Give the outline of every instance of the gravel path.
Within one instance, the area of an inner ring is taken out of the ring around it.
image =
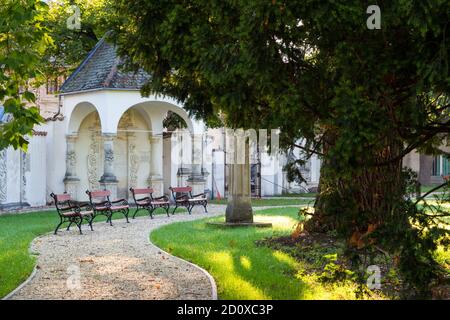
[[[36,274],[32,280],[12,295],[9,299],[144,299],[148,300],[159,299],[212,299],[211,283],[207,275],[199,269],[192,265],[162,252],[159,248],[149,242],[149,233],[160,226],[177,221],[187,221],[224,214],[225,206],[208,205],[209,214],[203,213],[203,208],[195,208],[191,216],[183,213],[172,216],[158,215],[152,220],[147,216],[137,218],[128,224],[123,220],[114,220],[112,227],[103,222],[94,223],[94,232],[89,231],[87,226],[83,226],[83,235],[79,235],[77,228],[73,226],[69,232],[63,228],[57,235],[51,234],[36,238],[31,245],[31,252],[38,254]]]
[[[207,274],[197,267],[191,264],[163,252],[149,241],[149,233],[160,226],[179,221],[187,221],[216,216],[223,215],[226,205],[208,205],[208,214],[203,213],[203,208],[194,208],[192,216],[184,213],[174,215],[169,218],[165,215],[158,215],[152,220],[147,216],[134,219],[128,224],[123,220],[113,220],[113,227],[103,222],[95,223],[93,232],[83,225],[83,235],[79,235],[77,227],[72,227],[69,232],[62,228],[57,235],[49,234],[36,238],[31,245],[31,252],[38,255],[35,276],[8,298],[13,299],[112,299],[152,300],[157,299],[212,299],[215,291]],[[284,207],[288,206],[273,206],[269,207],[254,207],[255,211],[269,208]]]

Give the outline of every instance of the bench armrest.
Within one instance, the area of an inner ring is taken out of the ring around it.
[[[121,199],[112,201],[111,200],[111,204],[115,204],[120,203],[123,205],[128,205],[128,201],[125,199]]]
[[[142,197],[144,198],[135,199],[136,202],[141,201],[147,200],[150,201],[150,197]]]
[[[202,193],[194,195],[192,195],[192,198],[196,198],[201,196],[206,197],[207,195],[207,193],[205,192]]]
[[[169,198],[165,195],[158,197],[154,197],[153,200],[160,200],[169,201]]]
[[[180,200],[186,200],[190,198],[186,195],[184,193],[183,195],[177,196],[176,196],[175,200],[179,201]]]

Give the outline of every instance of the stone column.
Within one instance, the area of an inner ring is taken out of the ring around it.
[[[156,196],[163,195],[163,187],[164,183],[163,178],[163,139],[162,135],[150,135],[150,151],[151,155],[150,164],[150,171],[149,184],[154,190]]]
[[[66,135],[66,171],[64,181],[65,187],[65,191],[71,195],[73,199],[78,199],[78,193],[77,195],[78,190],[79,180],[76,173],[76,168],[77,160],[75,148],[76,141],[78,136],[75,134],[70,135]]]
[[[105,133],[101,136],[103,137],[104,155],[104,165],[103,169],[104,172],[100,180],[100,185],[103,189],[111,191],[111,198],[114,199],[117,197],[117,187],[118,181],[114,173],[114,141],[117,134]]]
[[[191,172],[189,177],[186,182],[192,187],[192,194],[198,194],[204,192],[205,186],[205,180],[202,173],[203,151],[203,138],[202,134],[192,134],[192,157]]]
[[[236,135],[231,134],[227,135],[227,139],[232,139],[233,148],[227,148],[229,164],[229,179],[228,184],[229,188],[228,201],[226,211],[226,223],[253,223],[253,215],[251,203],[250,169],[249,145],[242,130],[242,136],[239,135],[239,131]]]

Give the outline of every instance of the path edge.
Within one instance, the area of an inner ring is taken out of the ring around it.
[[[217,287],[215,279],[213,278],[211,274],[201,267],[191,262],[171,254],[161,248],[155,244],[150,240],[151,235],[154,231],[159,229],[165,226],[170,224],[171,223],[167,224],[166,224],[158,226],[158,227],[151,230],[147,238],[149,243],[157,248],[163,253],[178,260],[188,264],[192,266],[205,274],[209,281],[212,289],[211,296],[211,300],[218,300],[218,299]],[[195,222],[196,219],[191,220]],[[203,217],[206,218],[210,218],[208,217]],[[189,221],[188,219],[186,222]]]

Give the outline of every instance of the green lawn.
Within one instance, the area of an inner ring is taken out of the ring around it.
[[[263,206],[274,206],[295,205],[302,205],[313,204],[314,199],[309,200],[299,199],[261,199],[259,199],[255,198],[251,200],[252,204],[252,206],[258,207]],[[209,201],[209,203],[214,204],[222,204],[226,205],[227,203],[227,199],[222,199],[220,200],[213,200]]]
[[[304,274],[302,265],[289,255],[280,251],[263,246],[256,246],[255,241],[271,236],[278,236],[290,234],[297,219],[298,208],[280,208],[258,211],[255,217],[256,221],[273,222],[273,228],[220,228],[206,225],[206,221],[218,221],[224,218],[211,218],[188,222],[181,222],[165,226],[152,232],[150,236],[152,242],[169,252],[192,262],[204,268],[211,273],[217,282],[219,298],[226,299],[354,299],[355,286],[351,284],[337,286],[333,285],[326,286],[319,282],[315,276]]]
[[[47,211],[45,212],[4,215],[0,216],[0,298],[3,297],[13,290],[29,276],[33,269],[35,264],[35,257],[29,255],[29,247],[32,240],[38,236],[54,230],[59,220],[55,211]],[[104,216],[98,216],[95,221],[105,221]],[[137,216],[147,215],[145,211],[140,211]],[[166,214],[160,208],[155,214]],[[115,214],[112,218],[124,218],[119,214]],[[184,209],[180,209],[176,212],[184,212]],[[71,227],[76,229],[76,225]],[[83,230],[87,230],[85,226]],[[61,229],[64,233],[64,228]]]
[[[431,191],[433,189],[439,185],[437,184],[433,184],[435,185],[422,185],[421,188],[421,192],[424,193]],[[437,190],[435,191],[437,192],[441,192],[445,190],[442,188]]]
[[[314,198],[318,195],[317,194],[316,192],[309,192],[307,193],[285,193],[279,196],[279,197],[292,197]],[[277,197],[278,197],[278,196],[274,196]]]

